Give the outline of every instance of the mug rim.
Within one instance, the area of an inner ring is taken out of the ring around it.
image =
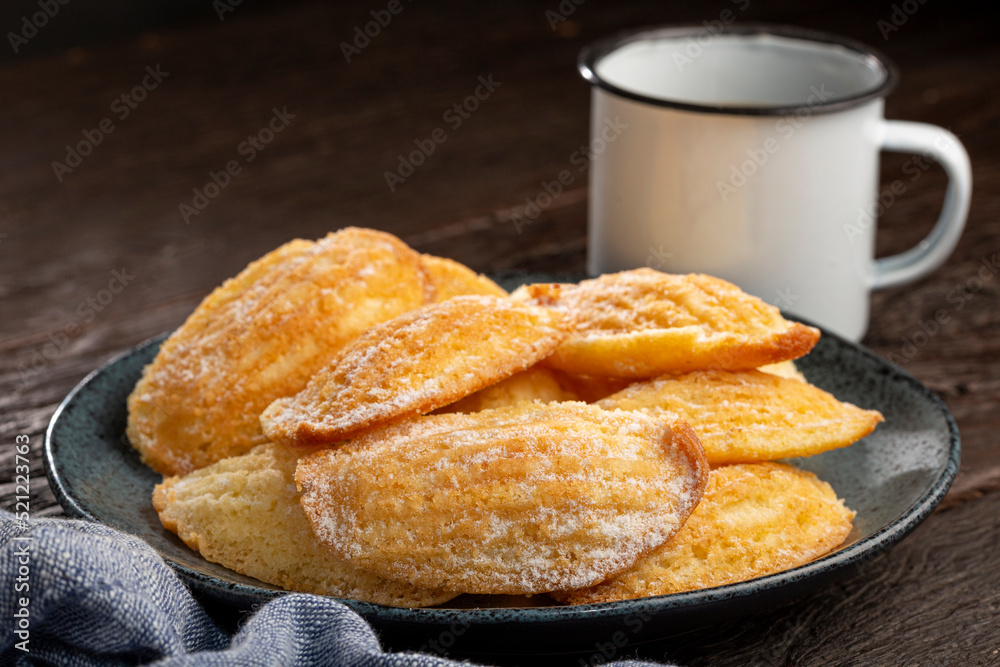
[[[658,27],[633,29],[618,32],[584,47],[579,54],[577,62],[578,71],[591,85],[618,96],[655,106],[695,112],[748,116],[783,116],[808,107],[811,113],[829,113],[848,109],[888,95],[898,83],[898,71],[894,64],[878,50],[851,38],[818,30],[788,25],[748,22],[723,26],[716,34],[731,35],[771,35],[816,43],[842,46],[864,57],[868,64],[885,75],[878,85],[858,93],[821,102],[806,104],[759,106],[701,103],[655,97],[621,88],[601,77],[596,70],[598,63],[604,58],[627,44],[646,39],[673,38],[697,35],[708,28],[703,24],[681,24]]]

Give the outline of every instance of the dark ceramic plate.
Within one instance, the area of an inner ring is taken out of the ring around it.
[[[851,447],[792,462],[829,482],[857,515],[853,532],[836,552],[806,565],[774,575],[711,589],[615,603],[570,607],[459,608],[399,609],[352,601],[344,601],[371,622],[393,648],[442,646],[460,654],[535,654],[592,650],[604,641],[639,643],[667,634],[758,612],[792,601],[841,576],[856,572],[863,563],[885,552],[923,521],[944,496],[958,470],[960,449],[958,430],[942,402],[912,377],[866,349],[825,333],[814,351],[797,363],[809,380],[843,400],[881,411],[886,419],[874,433]],[[162,527],[150,503],[151,491],[161,477],[143,464],[125,438],[126,397],[158,349],[163,337],[146,342],[113,360],[84,379],[57,409],[46,434],[46,464],[52,488],[68,514],[103,523],[143,538],[165,558],[198,595],[245,609],[281,594],[278,589],[205,560]]]

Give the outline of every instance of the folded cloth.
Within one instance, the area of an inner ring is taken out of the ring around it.
[[[0,614],[0,665],[30,665],[47,664],[85,667],[153,664],[172,667],[251,667],[269,665],[321,665],[379,667],[431,667],[465,665],[445,658],[419,653],[384,653],[372,628],[353,610],[331,598],[291,592],[264,605],[231,637],[217,627],[168,565],[144,541],[102,525],[68,519],[38,519],[19,523],[11,512],[0,512]],[[646,662],[625,661],[610,663],[621,667],[655,664]]]

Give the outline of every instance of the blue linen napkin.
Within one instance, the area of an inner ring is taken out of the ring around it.
[[[163,667],[249,667],[277,665],[323,665],[359,667],[439,667],[466,664],[422,653],[384,653],[372,628],[346,605],[322,596],[292,593],[268,602],[249,618],[232,638],[219,629],[171,569],[152,548],[139,539],[98,524],[68,519],[40,519],[19,523],[10,512],[0,511],[0,658],[0,665],[22,666],[44,664],[86,667],[154,664]],[[618,667],[637,667],[655,663],[632,661],[608,663]]]

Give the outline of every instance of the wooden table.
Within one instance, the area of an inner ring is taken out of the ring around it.
[[[944,399],[957,420],[963,439],[963,467],[943,505],[909,538],[861,573],[792,606],[642,649],[643,655],[695,665],[1000,664],[1000,349],[1000,278],[972,282],[984,260],[995,261],[1000,249],[1000,43],[995,38],[996,15],[951,14],[943,3],[901,3],[917,11],[894,17],[892,3],[652,2],[562,4],[566,20],[549,27],[560,2],[426,5],[402,0],[402,10],[347,62],[343,47],[385,2],[299,3],[261,7],[238,5],[219,17],[207,6],[200,20],[102,44],[32,54],[30,43],[0,66],[0,298],[0,406],[0,507],[13,506],[13,442],[24,433],[32,445],[32,510],[35,517],[61,514],[45,481],[39,454],[44,430],[58,402],[90,369],[144,339],[177,326],[213,287],[260,255],[293,237],[315,238],[348,224],[391,230],[419,250],[453,257],[478,270],[583,271],[585,247],[586,182],[577,177],[532,224],[517,231],[511,219],[564,169],[587,138],[589,91],[573,65],[580,47],[614,30],[650,24],[710,21],[734,6],[739,20],[786,22],[846,34],[883,50],[900,66],[902,81],[887,103],[887,116],[943,125],[959,135],[971,154],[975,183],[968,229],[948,264],[923,281],[875,294],[867,347],[905,359],[902,365]],[[945,177],[935,165],[914,181],[880,220],[879,255],[908,249],[928,231],[942,200]],[[402,183],[389,187],[384,173],[439,127],[448,138]],[[457,123],[445,116],[485,79],[497,82],[486,99]],[[951,319],[917,348],[907,345],[939,308]],[[906,156],[884,156],[883,188],[902,176]],[[195,200],[213,176],[223,184],[212,199]],[[69,156],[66,146],[83,142],[87,155]],[[231,162],[241,167],[236,175],[220,176]]]

